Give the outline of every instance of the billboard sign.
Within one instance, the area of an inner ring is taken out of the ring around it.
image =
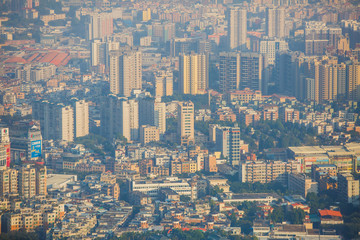
[[[41,140],[35,140],[37,141],[32,141],[31,144],[31,158],[34,158],[41,157],[41,153],[42,147]]]

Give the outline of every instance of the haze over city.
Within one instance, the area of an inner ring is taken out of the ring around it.
[[[59,239],[108,240],[314,240],[335,240],[360,239],[360,21],[360,0],[150,0],[0,0],[0,240],[55,240]]]

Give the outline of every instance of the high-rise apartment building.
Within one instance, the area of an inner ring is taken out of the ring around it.
[[[275,64],[276,53],[280,51],[284,51],[288,50],[288,44],[286,41],[282,40],[266,38],[260,41],[260,52],[264,57],[264,65],[266,66]]]
[[[220,63],[219,72],[220,88],[222,92],[226,92],[231,91],[238,90],[240,86],[240,54],[236,52],[221,52],[219,56]]]
[[[27,164],[22,166],[18,169],[8,169],[0,171],[0,196],[10,195],[14,195],[18,194],[25,198],[29,198],[40,195],[47,196],[47,170],[45,166],[41,165],[35,165]]]
[[[228,45],[230,50],[235,49],[243,50],[246,49],[247,29],[247,13],[246,9],[236,6],[228,9],[227,15],[228,27]]]
[[[280,7],[281,8],[267,8],[266,11],[266,33],[268,37],[272,37],[283,38],[285,37],[285,9]]]
[[[348,173],[344,173],[342,174],[338,174],[338,194],[342,201],[348,203],[350,203],[358,205],[360,204],[359,193],[359,180],[355,180],[352,174]]]
[[[178,136],[182,145],[188,145],[194,142],[194,104],[190,101],[188,102],[179,102],[178,105],[177,114],[178,124],[177,128]]]
[[[74,111],[74,137],[76,138],[85,136],[89,134],[89,103],[84,100],[73,99],[73,104],[72,104]]]
[[[155,22],[151,24],[153,25],[149,25],[147,31],[148,29],[148,36],[151,36],[153,41],[160,42],[166,42],[174,38],[176,33],[176,28],[175,23],[167,22],[163,23],[159,22]]]
[[[55,129],[55,139],[58,139],[66,141],[73,141],[74,139],[74,111],[72,107],[63,105],[64,104],[58,104],[55,109],[54,116],[55,126],[57,126]]]
[[[111,93],[116,94],[127,97],[131,96],[132,90],[135,89],[142,89],[142,54],[140,50],[128,48],[124,48],[118,51],[110,51],[110,89]]]
[[[3,169],[5,170],[0,170],[0,196],[3,197],[8,194],[18,194],[18,171],[15,169]]]
[[[274,76],[277,94],[278,93],[291,96],[295,96],[296,89],[298,89],[298,85],[296,85],[296,78],[297,80],[296,71],[297,68],[296,61],[299,57],[303,55],[303,53],[299,52],[284,51],[280,51],[275,53],[275,59]]]
[[[94,13],[88,16],[87,31],[87,39],[89,40],[98,39],[102,39],[106,37],[111,35],[113,32],[113,18],[111,14],[112,13]]]
[[[138,102],[134,99],[130,99],[118,97],[111,95],[105,98],[105,100],[102,105],[101,112],[101,134],[105,137],[111,139],[118,137],[125,137],[128,141],[133,140],[138,140],[139,132],[139,109]]]
[[[106,49],[106,43],[101,41],[100,39],[95,39],[91,44],[91,66],[94,66],[105,65]]]
[[[348,84],[347,89],[347,97],[349,100],[358,101],[360,100],[360,63],[356,63],[355,62],[347,64],[347,67],[346,72],[347,76],[346,76]]]
[[[155,97],[172,96],[173,94],[173,73],[169,71],[159,71],[155,76]]]
[[[88,103],[83,100],[78,100],[74,98],[72,101],[72,106],[65,106],[64,104],[60,103],[57,104],[46,101],[37,101],[33,103],[33,118],[40,121],[41,131],[43,134],[44,139],[49,139],[69,141],[73,141],[75,137],[81,137],[89,134],[89,122]]]
[[[323,55],[325,48],[329,46],[332,46],[336,48],[342,32],[341,28],[337,27],[328,27],[325,23],[321,22],[307,22],[305,28],[304,32],[305,38],[304,36],[305,46],[305,55]]]
[[[172,57],[176,57],[180,55],[181,54],[190,54],[193,52],[200,53],[198,50],[198,43],[196,39],[192,38],[175,38],[170,40],[170,54]]]
[[[222,152],[223,157],[228,158],[230,162],[233,166],[238,165],[239,165],[241,158],[241,148],[242,142],[240,138],[240,128],[236,127],[222,127],[216,129],[216,145],[218,148],[218,150]]]
[[[240,89],[243,90],[241,89],[249,88],[253,90],[258,90],[262,91],[264,83],[263,82],[263,72],[264,68],[263,61],[263,57],[261,54],[255,53],[241,53],[240,62]]]
[[[238,90],[242,90],[246,88],[253,90],[262,90],[263,86],[263,73],[264,69],[263,58],[262,54],[254,53],[246,53],[234,52],[232,53],[224,52],[220,54],[220,62],[219,73],[220,87],[223,92]]]
[[[30,198],[35,196],[36,194],[36,169],[34,168],[30,165],[26,165],[21,168],[18,173],[19,185],[19,194],[24,197],[26,198]]]
[[[45,166],[37,165],[39,166],[35,166],[36,172],[36,195],[40,195],[45,196],[47,195],[47,170],[46,166]]]
[[[161,102],[160,98],[144,98],[139,100],[139,124],[142,125],[149,125],[158,127],[159,131],[161,135],[165,133],[166,129],[166,103]]]
[[[189,94],[193,95],[200,94],[204,94],[208,88],[209,82],[209,69],[208,54],[197,54],[193,53],[189,55],[180,54],[179,59],[179,89],[180,93],[185,94]]]

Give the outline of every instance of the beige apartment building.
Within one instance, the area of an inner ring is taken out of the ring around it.
[[[150,142],[156,142],[160,140],[160,137],[159,130],[156,126],[142,125],[140,128],[140,140],[141,144],[145,145]]]

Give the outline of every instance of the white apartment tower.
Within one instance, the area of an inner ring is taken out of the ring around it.
[[[190,101],[188,102],[179,102],[178,105],[177,113],[178,123],[178,136],[182,145],[187,145],[192,143],[190,142],[194,142],[194,104]]]
[[[228,34],[229,48],[230,50],[235,49],[239,49],[241,50],[246,49],[247,29],[247,10],[237,6],[228,9],[227,17],[228,21]]]
[[[140,100],[139,105],[139,125],[147,125],[154,126],[158,127],[160,135],[165,133],[166,129],[166,103],[161,102],[160,98],[151,99],[153,98],[145,98]]]
[[[85,136],[89,134],[89,104],[84,100],[78,100],[73,103],[74,115],[74,137],[76,137],[76,138]]]
[[[60,139],[64,141],[73,141],[74,139],[74,111],[72,107],[63,105],[64,104],[58,104],[57,106],[55,121],[57,122],[56,127],[57,125],[56,130],[57,134],[56,135],[57,139]]]
[[[97,39],[93,41],[91,45],[91,65],[94,66],[104,65],[105,63],[105,54],[106,44],[100,40],[98,39]]]
[[[104,100],[101,110],[101,134],[105,137],[110,138],[110,139],[122,136],[128,140],[138,140],[139,136],[139,106],[138,102],[134,99],[129,99],[110,95]]]
[[[276,9],[271,8],[267,8],[266,11],[266,33],[268,37],[273,37],[284,38],[285,36],[285,9],[283,8],[274,8]]]
[[[141,51],[134,49],[125,48],[118,51],[114,51],[110,52],[110,89],[111,93],[127,97],[131,96],[132,89],[142,89],[142,55]]]

